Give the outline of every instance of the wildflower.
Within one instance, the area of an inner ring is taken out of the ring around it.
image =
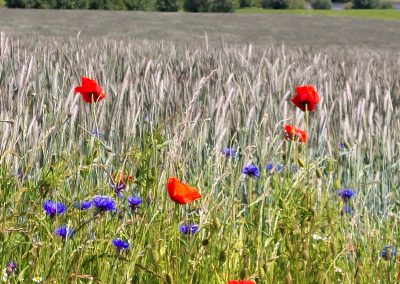
[[[251,280],[230,280],[229,279],[228,284],[255,284],[255,282]]]
[[[115,202],[111,197],[107,196],[96,196],[93,200],[93,205],[101,211],[114,211],[116,210],[116,206]]]
[[[252,164],[248,164],[250,165],[247,165],[243,168],[242,173],[247,175],[251,177],[254,177],[259,178],[261,175],[259,170],[258,167]]]
[[[273,170],[274,166],[274,164],[273,163],[269,163],[268,165],[267,163],[266,170],[271,172]]]
[[[112,184],[111,186],[114,190],[114,191],[117,195],[119,198],[121,194],[121,192],[125,190],[126,186],[125,182],[120,182],[118,183]]]
[[[150,123],[151,121],[151,117],[150,113],[146,113],[145,117],[144,118],[145,122]]]
[[[82,201],[82,203],[79,203],[79,202],[75,204],[75,207],[81,210],[86,210],[90,208],[91,208],[92,204],[92,202],[90,201]]]
[[[306,143],[307,141],[307,136],[306,132],[302,131],[303,130],[298,129],[291,125],[285,125],[286,135],[286,140],[293,140],[298,142],[302,142]]]
[[[133,196],[129,196],[131,197],[128,197],[129,206],[132,208],[136,208],[137,207],[143,202],[142,198],[137,197]]]
[[[346,214],[350,214],[352,213],[352,209],[348,204],[344,204],[344,207],[343,205],[341,213],[342,215]]]
[[[168,193],[171,199],[172,200],[180,204],[185,204],[190,203],[197,199],[201,198],[202,196],[198,191],[198,189],[194,187],[191,187],[183,183],[175,177],[171,177],[168,181],[167,188]]]
[[[274,168],[274,164],[273,163],[269,163],[268,165],[267,163],[266,169],[267,171],[272,172]],[[281,173],[283,169],[283,166],[280,164],[276,164],[275,167],[277,173]]]
[[[6,270],[7,274],[11,274],[14,275],[18,268],[17,263],[12,261],[11,261],[7,263]]]
[[[114,239],[113,238],[112,243],[117,249],[117,250],[121,250],[122,249],[127,250],[129,248],[129,244],[128,242],[121,239]]]
[[[222,151],[222,154],[226,156],[227,158],[231,157],[232,158],[236,158],[238,154],[236,149],[234,148],[225,147]]]
[[[190,224],[192,225],[180,225],[180,231],[185,235],[191,234],[195,234],[198,230],[199,226],[194,224]]]
[[[312,234],[312,238],[317,241],[323,240],[321,241],[327,241],[328,239],[328,238],[321,236],[320,236],[316,234]]]
[[[31,280],[36,283],[41,283],[43,279],[41,278],[43,277],[37,276],[36,276]]]
[[[354,194],[354,193],[353,189],[349,188],[345,188],[343,189],[338,191],[338,196],[340,196],[344,202],[347,202]]]
[[[101,132],[99,128],[96,128],[90,133],[97,138],[100,138],[102,133]]]
[[[384,249],[381,252],[380,256],[386,260],[390,260],[391,258],[396,256],[397,252],[396,248],[390,245],[386,245]]]
[[[298,171],[298,169],[296,165],[291,165],[291,169],[293,173],[297,173]]]
[[[64,239],[72,237],[72,235],[76,232],[72,229],[64,226],[57,228],[55,232],[56,234]]]
[[[43,207],[47,215],[48,215],[51,217],[53,217],[58,214],[62,214],[65,213],[66,209],[65,205],[59,202],[56,202],[49,200],[43,203]]]
[[[100,101],[106,97],[106,94],[96,81],[86,77],[81,78],[82,82],[82,86],[75,87],[74,92],[76,93],[80,93],[82,96],[83,101],[87,103],[96,103]]]
[[[314,87],[309,85],[304,85],[306,86],[297,86],[296,89],[296,94],[291,100],[294,104],[304,112],[307,110],[308,111],[314,112],[314,110],[316,106],[319,101],[319,97],[317,92],[315,88]]]
[[[344,150],[345,148],[345,144],[341,142],[338,144],[338,146],[340,150]]]
[[[6,267],[2,272],[2,282],[7,282],[9,277],[8,273],[7,272]]]

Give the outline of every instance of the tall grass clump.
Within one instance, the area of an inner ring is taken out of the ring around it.
[[[271,46],[259,49],[252,46],[211,48],[207,47],[181,47],[160,42],[138,41],[37,40],[10,37],[2,33],[0,37],[0,242],[0,264],[3,278],[11,283],[39,282],[50,283],[224,283],[234,279],[251,280],[257,283],[370,283],[378,279],[385,283],[395,283],[400,267],[396,261],[399,235],[399,192],[400,127],[399,106],[400,68],[392,56],[359,51],[356,56],[337,52],[329,54]],[[166,186],[172,176],[201,191],[201,197],[187,205],[171,202]],[[314,112],[304,112],[295,108],[290,100],[300,85],[313,85],[321,98]],[[81,95],[73,93],[83,76],[95,79],[107,96],[93,105],[84,103]],[[300,143],[287,138],[284,127],[287,123],[307,131],[307,143]]]

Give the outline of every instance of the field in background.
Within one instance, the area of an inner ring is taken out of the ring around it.
[[[78,11],[24,10],[0,9],[0,24],[1,30],[17,36],[34,36],[54,38],[77,37],[89,39],[94,38],[104,38],[122,40],[130,38],[141,39],[171,41],[183,47],[187,44],[193,44],[205,47],[207,40],[210,47],[221,47],[221,44],[251,44],[261,47],[271,44],[284,44],[289,47],[312,48],[318,50],[328,48],[343,51],[354,50],[357,54],[359,50],[394,52],[398,53],[400,44],[400,21],[386,21],[363,19],[357,19],[349,17],[328,17],[321,15],[297,15],[273,13],[269,14],[200,14],[178,13],[135,12],[119,11]]]
[[[346,17],[363,18],[370,19],[393,20],[400,20],[400,11],[395,9],[383,10],[375,9],[367,10],[357,10],[353,9],[345,10],[313,10],[309,9],[295,10],[275,10],[252,7],[253,8],[248,8],[238,9],[235,13],[252,14],[274,14],[285,15],[289,14],[294,15],[310,15],[342,17]]]
[[[250,278],[262,283],[334,283],[371,283],[378,279],[386,283],[393,282],[399,269],[394,260],[386,261],[379,254],[386,245],[399,245],[399,219],[400,99],[400,81],[399,57],[362,51],[353,57],[338,51],[318,52],[274,46],[228,46],[213,48],[189,46],[183,48],[170,42],[104,39],[97,41],[51,38],[37,40],[24,36],[16,40],[2,34],[0,41],[0,119],[14,122],[0,124],[0,242],[0,264],[3,269],[8,261],[17,261],[18,269],[14,279],[30,279],[39,275],[48,283],[86,282],[111,283],[159,283],[173,279],[168,283],[227,283],[228,279]],[[322,97],[316,111],[310,115],[309,135],[310,175],[298,162],[306,156],[305,147],[296,147],[285,141],[282,127],[288,122],[305,129],[304,115],[290,103],[296,85],[314,84]],[[168,177],[173,175],[199,187],[204,197],[190,206],[180,207],[169,200],[165,187]],[[84,104],[79,96],[73,94],[73,88],[80,84],[80,75],[98,79],[108,97],[95,106]],[[110,175],[122,171],[135,177],[124,196],[133,195],[143,197],[144,203],[135,212],[128,209],[125,198],[118,198],[112,190]],[[90,199],[99,194],[109,195],[117,200],[118,212],[99,215],[74,208],[75,202]],[[46,199],[61,201],[69,207],[67,213],[53,219],[45,216],[42,205]],[[343,215],[341,201],[335,190],[342,187],[352,187],[356,193],[351,203],[352,213]],[[53,232],[59,225],[67,225],[76,228],[86,223],[70,240],[64,241]],[[241,172],[243,166],[251,162],[260,167],[262,177],[258,180],[245,177]],[[130,241],[131,249],[119,256],[110,243],[116,236]],[[191,237],[182,235],[178,226],[184,223],[200,224],[200,231]],[[227,146],[236,147],[241,155],[235,159],[226,158],[220,151]],[[102,144],[82,129],[100,128]],[[267,163],[283,164],[283,173],[266,171]],[[347,149],[337,147],[345,141],[351,146]],[[320,180],[315,173],[317,168],[323,172]],[[77,25],[73,20],[64,29]],[[295,149],[290,155],[287,147]]]

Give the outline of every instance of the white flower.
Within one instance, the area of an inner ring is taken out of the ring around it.
[[[339,267],[335,267],[334,270],[335,272],[339,273],[343,273],[343,270],[340,268]]]
[[[318,240],[327,241],[327,238],[325,237],[320,236],[316,234],[312,234],[312,238],[315,240],[320,241]]]
[[[8,280],[8,274],[6,269],[5,268],[2,272],[2,282],[7,282]]]
[[[41,283],[43,279],[41,278],[43,277],[37,276],[36,276],[31,280],[36,283]]]

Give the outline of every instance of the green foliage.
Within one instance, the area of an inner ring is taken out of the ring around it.
[[[208,0],[184,0],[184,2],[183,7],[185,11],[190,12],[208,12],[209,8],[209,5]]]
[[[311,5],[313,9],[330,9],[332,8],[332,4],[331,0],[312,0]]]
[[[225,13],[230,12],[234,12],[235,8],[235,1],[233,0],[212,0],[210,4],[209,5],[209,11],[212,12],[223,12]]]
[[[123,0],[123,1],[125,5],[128,10],[134,10],[143,11],[154,10],[154,6],[155,4],[153,0]]]
[[[385,2],[381,2],[380,5],[379,9],[394,9],[393,3],[389,1],[383,1]]]
[[[380,7],[380,1],[378,0],[352,0],[352,8],[355,9],[375,9]]]
[[[91,0],[55,0],[53,5],[52,8],[59,9],[87,9],[89,6],[89,1]]]
[[[290,6],[291,0],[262,0],[262,7],[266,9],[288,9]]]
[[[240,0],[239,2],[239,6],[240,8],[251,7],[252,5],[252,1],[250,0]]]
[[[155,6],[158,11],[167,12],[173,12],[177,11],[179,7],[177,1],[178,0],[156,0]]]
[[[89,7],[89,9],[109,10],[125,10],[126,8],[124,1],[125,0],[90,0]]]
[[[305,0],[291,0],[289,5],[289,9],[297,9],[295,10],[304,9],[305,7]]]
[[[50,8],[50,4],[49,1],[43,0],[6,0],[6,6],[10,8],[33,8],[37,9]]]

